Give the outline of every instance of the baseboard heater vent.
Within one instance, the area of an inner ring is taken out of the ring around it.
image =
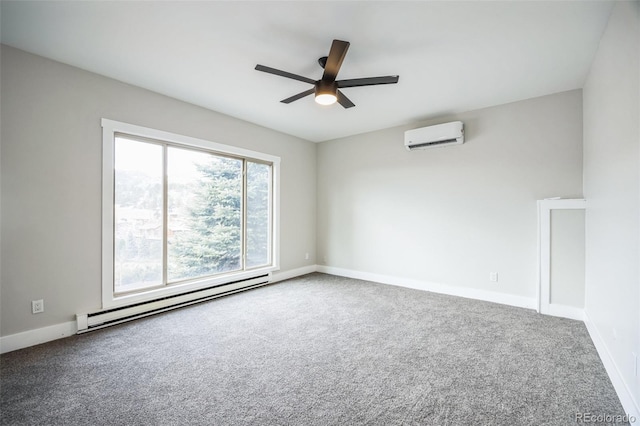
[[[170,296],[132,305],[89,313],[76,315],[78,334],[125,322],[209,300],[223,296],[259,287],[268,284],[271,280],[271,272],[254,278],[245,279],[177,295]]]

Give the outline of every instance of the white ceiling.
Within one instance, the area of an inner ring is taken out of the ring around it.
[[[430,1],[350,2],[303,1],[291,2],[187,1],[33,2],[1,1],[1,37],[2,43],[312,141],[322,141],[427,119],[443,115],[574,89],[583,85],[611,10],[612,2],[584,1],[435,2]],[[337,104],[327,107],[318,106],[310,96],[286,106],[278,101],[311,87],[307,84],[253,70],[257,63],[317,79],[323,74],[316,59],[327,54],[333,38],[352,42],[338,79],[398,74],[401,80],[395,85],[342,89],[357,107],[346,110]]]

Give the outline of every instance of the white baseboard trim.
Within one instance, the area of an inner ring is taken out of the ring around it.
[[[318,266],[314,265],[307,266],[290,270],[273,272],[271,282],[273,283],[300,276],[315,272],[317,271],[317,267]]]
[[[75,321],[72,321],[31,330],[6,336],[0,337],[0,353],[5,353],[66,337],[76,334],[77,330]]]
[[[565,305],[553,304],[549,304],[540,310],[542,314],[560,317],[582,321],[584,321],[585,319],[584,309]]]
[[[319,272],[380,283],[410,288],[437,293],[467,298],[485,301],[529,309],[536,309],[537,304],[535,298],[530,298],[502,293],[466,287],[458,287],[445,284],[437,283],[405,278],[389,276],[322,265],[317,265],[317,271]]]
[[[597,328],[590,320],[587,312],[585,310],[584,315],[584,322],[591,338],[615,390],[627,415],[635,417],[637,422],[640,418],[640,404],[635,400],[631,391],[624,379],[602,336]]]

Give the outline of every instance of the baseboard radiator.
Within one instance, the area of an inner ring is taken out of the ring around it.
[[[217,298],[223,296],[259,287],[268,284],[271,280],[271,272],[263,275],[258,276],[181,294],[174,295],[132,305],[83,314],[76,315],[77,329],[79,334],[167,311]]]

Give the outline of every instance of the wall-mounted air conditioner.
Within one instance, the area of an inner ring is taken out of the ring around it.
[[[459,121],[458,121],[405,131],[405,147],[409,150],[423,149],[464,143],[464,123]]]

